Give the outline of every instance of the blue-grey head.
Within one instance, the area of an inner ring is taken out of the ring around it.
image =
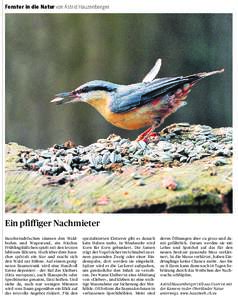
[[[99,80],[95,80],[86,83],[80,86],[74,90],[70,92],[66,92],[60,93],[55,95],[55,98],[50,102],[53,102],[57,104],[63,104],[77,102],[86,102],[90,103],[91,101],[95,101],[100,99],[103,97],[108,96],[106,95],[115,93],[120,85],[112,83],[107,81]]]

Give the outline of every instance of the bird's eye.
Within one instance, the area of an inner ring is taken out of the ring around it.
[[[78,92],[80,91],[76,90],[72,92],[72,95],[75,96],[80,93]]]
[[[78,89],[74,91],[73,90],[74,95],[78,95],[79,94],[88,92],[88,87],[84,87],[79,89]]]
[[[80,90],[81,93],[85,93],[88,92],[88,87],[85,87]]]

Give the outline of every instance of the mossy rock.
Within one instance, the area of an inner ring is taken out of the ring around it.
[[[81,179],[69,182],[61,182],[56,178],[42,175],[35,171],[24,170],[18,156],[19,152],[28,148],[14,143],[8,143],[6,147],[6,162],[5,166],[6,174],[6,185],[5,194],[6,212],[19,213],[113,213],[232,213],[232,158],[226,158],[226,165],[216,165],[217,157],[209,157],[179,166],[155,168],[150,170],[144,166],[138,167],[132,166],[125,168],[123,173],[111,172],[103,172],[96,175],[91,174],[83,176]]]

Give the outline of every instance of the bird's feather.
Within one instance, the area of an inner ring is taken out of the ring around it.
[[[152,82],[150,81],[154,80],[158,73],[161,67],[162,62],[163,61],[159,58],[156,62],[152,69],[149,72],[144,78],[142,82],[146,83],[147,82]]]

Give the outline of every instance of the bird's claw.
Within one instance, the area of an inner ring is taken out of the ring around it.
[[[152,128],[150,128],[148,129],[137,137],[136,141],[138,142],[139,141],[143,141],[147,143],[152,142],[159,140],[159,135],[156,131],[155,133]]]
[[[142,133],[137,137],[135,141],[139,141],[143,140],[143,142],[146,137],[147,139],[147,136],[151,133],[152,129],[153,128],[148,128],[147,130]]]

